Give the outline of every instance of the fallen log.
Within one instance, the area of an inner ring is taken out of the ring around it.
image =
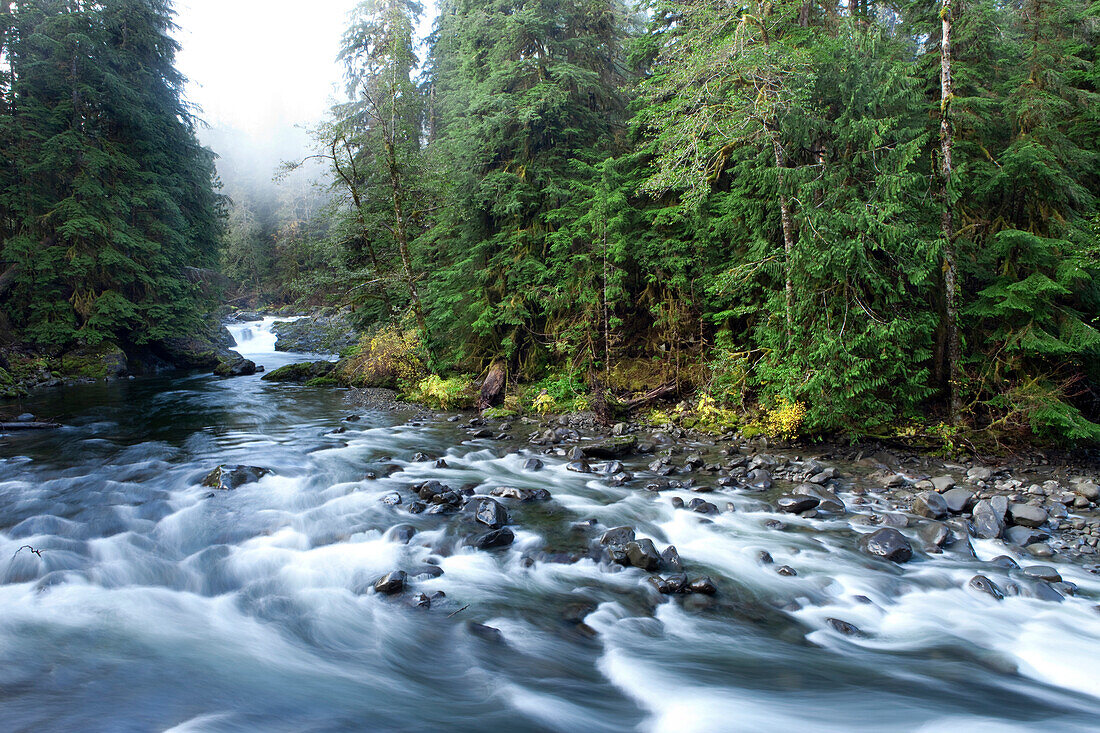
[[[622,407],[627,410],[632,411],[658,400],[673,396],[679,392],[679,388],[675,382],[668,382],[654,388],[642,395],[622,403]]]

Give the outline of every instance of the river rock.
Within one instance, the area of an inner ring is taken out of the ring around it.
[[[619,459],[630,455],[637,451],[637,437],[632,435],[624,435],[580,446],[584,456],[590,459]]]
[[[913,555],[911,543],[897,530],[892,528],[883,528],[862,537],[860,541],[861,548],[869,554],[899,563],[909,562]]]
[[[745,478],[745,483],[748,488],[763,491],[770,489],[773,483],[771,474],[766,470],[762,468],[757,468],[748,472]]]
[[[801,495],[815,497],[819,502],[816,509],[832,512],[845,512],[845,506],[839,497],[832,491],[821,486],[810,483],[804,483],[795,487],[791,493],[795,495]]]
[[[235,351],[230,351],[228,357],[221,360],[218,365],[214,368],[213,373],[218,376],[231,377],[253,375],[257,373],[257,365],[251,360],[245,358]]]
[[[256,481],[271,472],[267,469],[253,466],[239,465],[219,465],[202,479],[202,486],[219,490],[233,490],[247,483]]]
[[[403,591],[408,577],[404,571],[398,570],[389,573],[376,580],[373,585],[375,591],[382,594],[388,595],[392,595]]]
[[[927,491],[919,494],[913,499],[912,510],[915,514],[932,519],[940,519],[946,516],[950,511],[947,503],[943,496],[938,493]]]
[[[537,458],[528,458],[523,465],[524,470],[531,471],[540,471],[544,466],[544,462]]]
[[[1031,578],[1056,583],[1062,580],[1060,573],[1055,568],[1045,565],[1030,565],[1022,568],[1023,574]]]
[[[1047,512],[1043,508],[1025,504],[1011,504],[1009,508],[1009,513],[1014,523],[1022,526],[1035,528],[1040,526],[1046,522],[1048,518]]]
[[[1026,547],[1033,544],[1046,540],[1049,536],[1047,533],[1032,527],[1018,525],[1007,528],[1004,533],[1005,539],[1012,544],[1022,547]]]
[[[785,495],[778,498],[776,503],[779,510],[788,513],[799,513],[815,508],[821,501],[814,496],[796,495]]]
[[[281,351],[326,354],[336,354],[358,343],[359,335],[344,313],[326,316],[318,315],[291,321],[280,321],[273,324],[272,330],[276,335],[275,351]]]
[[[495,500],[486,498],[479,501],[476,507],[475,514],[476,520],[488,526],[493,529],[497,529],[509,523],[508,514],[504,507]]]
[[[624,546],[635,540],[635,533],[633,529],[625,526],[608,529],[600,539],[600,544],[606,546]]]
[[[1086,481],[1077,485],[1075,492],[1091,502],[1100,501],[1100,487],[1094,481]]]
[[[692,593],[711,596],[717,594],[717,587],[710,577],[704,576],[691,581],[688,586],[688,591]]]
[[[992,477],[992,473],[991,469],[984,467],[972,467],[967,472],[967,479],[972,482],[988,481]]]
[[[830,617],[825,620],[833,629],[842,634],[848,636],[865,636],[864,632],[853,624],[842,620]]]
[[[955,486],[955,478],[948,475],[943,475],[931,478],[930,480],[933,488],[937,493],[942,493]]]
[[[477,536],[470,541],[471,545],[478,549],[489,549],[508,546],[514,542],[515,537],[513,532],[506,527],[493,530]]]
[[[497,628],[470,621],[468,621],[466,625],[467,630],[474,636],[491,643],[496,644],[503,644],[505,640],[502,632]]]
[[[789,565],[782,565],[776,569],[777,574],[786,577],[793,577],[797,576],[797,571]]]
[[[643,539],[625,544],[626,555],[630,565],[651,572],[657,570],[661,564],[661,557],[651,539]]]
[[[951,533],[946,524],[936,521],[929,521],[920,527],[919,532],[922,539],[929,545],[935,547],[942,547],[946,545],[951,537]]]
[[[532,489],[509,487],[497,487],[490,490],[490,494],[497,497],[517,500],[522,502],[531,501],[543,501],[552,498],[548,490],[540,488],[536,489]]]
[[[675,572],[681,572],[684,568],[682,561],[675,546],[670,545],[660,554],[661,562],[664,567]]]
[[[964,512],[969,506],[975,494],[963,488],[952,488],[944,493],[942,497],[950,511],[957,514]]]
[[[312,362],[302,362],[286,365],[273,370],[262,377],[262,381],[281,382],[305,382],[330,376],[337,364],[327,361],[314,361]]]
[[[573,472],[582,473],[590,473],[593,471],[587,461],[580,460],[578,461],[571,461],[566,465],[566,469]]]
[[[980,592],[988,595],[998,600],[1002,600],[1005,595],[1004,591],[993,581],[986,576],[978,574],[974,576],[968,583],[968,587]]]

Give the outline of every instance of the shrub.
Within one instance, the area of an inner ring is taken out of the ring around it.
[[[382,328],[372,335],[366,336],[361,340],[358,353],[342,367],[342,381],[355,386],[387,387],[398,388],[414,384],[424,378],[426,371],[421,354],[421,346],[418,333],[413,329],[404,330],[393,323]]]
[[[798,434],[806,415],[806,407],[803,403],[790,400],[784,396],[779,396],[773,407],[766,409],[763,421],[763,427],[769,434],[789,439],[794,437]]]
[[[413,401],[441,409],[453,409],[471,407],[474,401],[474,396],[471,380],[465,377],[457,376],[444,379],[436,375],[431,375],[419,381],[413,389],[409,391],[408,397]]]

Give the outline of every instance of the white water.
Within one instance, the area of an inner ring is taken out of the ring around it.
[[[276,334],[272,330],[272,326],[278,322],[290,322],[297,321],[301,317],[278,317],[266,316],[260,321],[251,321],[243,323],[236,323],[226,326],[236,342],[234,350],[247,358],[270,355],[275,353]]]
[[[1053,563],[1080,591],[1060,604],[1013,596],[999,602],[965,588],[970,576],[983,572],[1003,586],[1012,575],[983,561],[1008,550],[997,541],[976,544],[978,559],[951,552],[898,566],[868,558],[856,550],[856,534],[843,519],[813,520],[784,516],[785,531],[764,525],[777,517],[755,496],[720,489],[708,497],[719,505],[732,501],[738,511],[705,518],[670,505],[671,496],[692,499],[692,491],[653,493],[566,471],[560,457],[535,474],[522,469],[525,453],[505,454],[506,444],[472,439],[451,423],[407,424],[387,413],[347,423],[339,391],[262,383],[258,376],[219,380],[206,376],[129,382],[56,394],[34,411],[68,410],[70,427],[56,433],[13,436],[0,449],[0,731],[261,731],[426,730],[683,731],[1094,730],[1100,717],[1100,578],[1066,563]],[[539,551],[583,549],[603,528],[625,524],[659,544],[677,546],[691,576],[710,575],[720,589],[713,606],[654,596],[641,570],[609,568],[587,558],[571,564],[537,560]],[[546,488],[552,502],[509,505],[517,542],[506,550],[480,553],[461,543],[472,527],[467,520],[407,512],[408,484],[428,478],[485,491],[496,486]],[[445,571],[439,578],[413,578],[409,592],[447,593],[428,611],[363,590],[390,569],[416,574],[430,560]],[[260,481],[212,497],[198,482],[218,463],[246,463],[274,470]],[[245,355],[274,358],[267,319],[240,346]],[[589,604],[589,637],[561,621],[563,609],[578,602]],[[506,643],[498,645],[470,633],[468,620],[498,628]],[[842,636],[827,623],[830,616],[857,625],[865,637]],[[391,527],[402,522],[418,529],[409,545],[392,541]],[[412,459],[418,451],[446,458],[448,468]],[[388,463],[402,469],[386,479],[364,478]],[[577,533],[570,524],[590,517],[604,527]],[[392,491],[403,493],[404,505],[390,508],[379,500]],[[775,573],[782,563],[798,569],[797,578]],[[759,550],[771,552],[773,566],[758,562]]]

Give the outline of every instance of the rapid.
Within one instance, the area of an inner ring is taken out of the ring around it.
[[[1078,591],[1059,604],[1021,595],[999,600],[966,588],[1005,547],[996,541],[974,541],[976,557],[954,552],[897,565],[859,553],[847,520],[779,515],[757,495],[719,487],[708,499],[736,509],[706,516],[672,507],[671,498],[695,498],[691,489],[645,492],[646,459],[625,460],[639,481],[615,487],[603,475],[568,472],[566,458],[529,446],[519,425],[509,441],[472,437],[464,418],[350,407],[345,390],[263,382],[260,375],[226,379],[178,374],[46,391],[24,401],[25,410],[62,419],[59,431],[7,434],[0,441],[0,731],[669,731],[1097,730],[1100,711],[1100,578],[1071,563],[1050,562]],[[431,479],[482,494],[501,486],[549,490],[550,501],[505,503],[516,540],[506,548],[478,550],[466,544],[468,517],[407,511],[410,484]],[[605,529],[625,525],[663,547],[674,544],[690,576],[710,576],[716,596],[658,596],[642,570],[599,563],[588,549]],[[270,319],[232,327],[240,353],[269,369],[308,357],[276,352]],[[200,481],[219,464],[259,465],[272,473],[232,491],[213,492]],[[378,578],[396,569],[408,572],[410,592],[389,597],[370,589]],[[853,624],[860,634],[840,634],[830,618]],[[409,602],[415,592],[431,597],[430,609]],[[533,455],[546,462],[539,472],[523,468]],[[396,506],[382,500],[396,491],[405,500]],[[798,571],[792,578],[775,572],[783,564]]]

